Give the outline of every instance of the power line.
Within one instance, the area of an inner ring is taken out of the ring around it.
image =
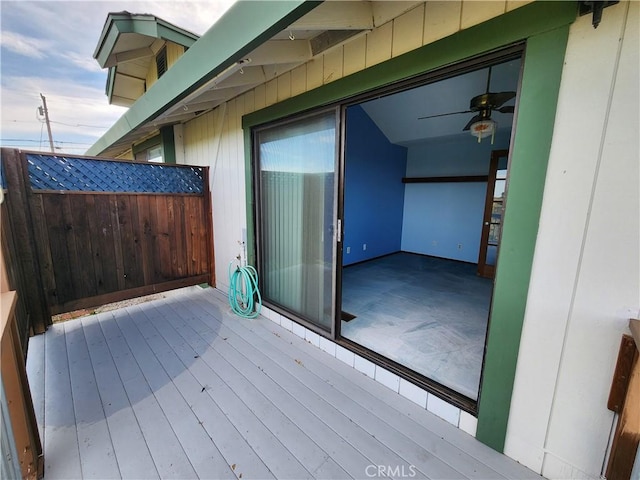
[[[13,143],[17,142],[36,143],[40,143],[41,141],[42,140],[24,139],[0,139],[0,142],[8,142]],[[67,141],[55,140],[54,143],[59,144],[65,144],[82,145],[89,146],[93,145],[92,143],[80,142]]]
[[[73,127],[80,127],[95,128],[106,129],[111,128],[108,126],[98,126],[94,125],[78,124],[71,124],[55,121],[51,121],[51,123],[52,123]]]
[[[109,126],[102,126],[82,124],[69,124],[67,123],[50,120],[50,123],[73,127],[79,127],[94,128],[107,129],[111,127]],[[14,123],[33,123],[32,121],[16,120],[3,120],[3,122]]]

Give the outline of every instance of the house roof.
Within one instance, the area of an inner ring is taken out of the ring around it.
[[[125,106],[130,106],[141,96],[145,93],[145,82],[150,63],[167,40],[187,48],[193,45],[200,37],[151,14],[133,14],[125,11],[115,13],[109,13],[102,31],[95,51],[93,55],[102,68],[108,68],[106,91],[110,103]]]
[[[407,2],[384,1],[378,2],[331,2],[289,0],[285,1],[238,1],[140,98],[128,110],[86,153],[93,155],[115,156],[124,153],[135,142],[142,139],[163,126],[184,122],[288,71],[354,36],[373,29],[416,5],[419,1]]]

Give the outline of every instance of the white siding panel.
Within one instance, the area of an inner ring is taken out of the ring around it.
[[[265,86],[265,101],[267,106],[274,104],[278,102],[278,81],[276,77],[275,79],[268,81]]]
[[[343,70],[344,76],[363,70],[365,66],[367,35],[362,35],[352,41],[345,44],[344,47],[344,63]]]
[[[264,84],[258,86],[254,89],[255,93],[255,110],[259,110],[265,107],[266,105],[266,88]]]
[[[638,2],[625,2],[607,9],[607,20],[594,31],[590,16],[581,17],[572,25],[566,54],[533,267],[506,440],[505,453],[549,478],[566,478],[570,476],[600,476],[613,415],[605,408],[621,334],[627,331],[627,320],[640,309],[639,237],[638,156]],[[622,50],[619,41],[626,21]]]
[[[323,76],[323,83],[329,83],[343,77],[343,60],[344,56],[342,47],[339,47],[332,50],[324,55],[324,63],[323,67],[324,71]]]
[[[569,321],[561,364],[560,377],[549,430],[547,449],[577,468],[593,476],[599,476],[612,417],[611,413],[603,408],[607,400],[621,335],[628,332],[628,317],[637,316],[640,308],[640,199],[638,184],[640,178],[638,133],[640,129],[640,103],[638,61],[640,3],[630,2],[631,11],[626,19],[626,29],[618,64],[613,72],[607,119],[602,133],[597,135],[601,149],[586,227],[579,276],[575,289],[575,300]],[[618,39],[620,23],[612,22],[611,44]],[[576,425],[581,427],[580,441],[576,440],[567,430]],[[545,462],[543,474],[557,478],[560,473],[549,468]],[[629,4],[624,4],[617,10],[620,16]],[[589,422],[582,421],[588,414]]]
[[[424,29],[423,44],[428,44],[450,35],[456,32],[460,29],[460,19],[462,7],[462,2],[459,0],[430,1],[425,4],[425,24]]]
[[[373,15],[374,19],[374,25],[378,27],[400,16],[422,2],[416,1],[395,0],[395,1],[372,2]]]
[[[462,7],[461,24],[461,28],[465,29],[481,23],[504,13],[506,8],[506,2],[494,0],[482,1],[468,0],[463,2]]]
[[[393,27],[393,23],[387,23],[381,27],[370,32],[367,36],[366,61],[366,67],[370,67],[391,58],[392,37]]]
[[[291,95],[295,96],[305,92],[306,90],[306,65],[301,65],[291,71]]]
[[[534,0],[507,0],[506,5],[506,12],[511,11],[532,2]]]
[[[459,428],[470,435],[475,437],[477,430],[477,425],[478,421],[477,418],[467,412],[461,411],[460,414],[459,424]]]
[[[392,56],[395,57],[420,47],[422,44],[425,7],[422,3],[421,5],[405,13],[394,20],[393,33]]]
[[[287,99],[291,97],[291,73],[287,72],[277,78],[277,100],[280,101]]]
[[[427,410],[433,413],[453,425],[457,427],[459,423],[460,414],[461,410],[436,396],[429,393],[427,401]]]
[[[307,63],[307,70],[306,87],[307,91],[315,89],[323,84],[323,68],[324,58],[320,56],[313,59]]]

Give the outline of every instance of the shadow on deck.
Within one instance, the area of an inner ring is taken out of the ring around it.
[[[384,478],[495,479],[541,478],[533,472],[489,448],[415,404],[263,317],[247,321],[231,314],[222,291],[193,287],[168,293],[166,298],[55,324],[46,333],[30,339],[27,368],[44,448],[46,478],[114,478],[303,479]]]

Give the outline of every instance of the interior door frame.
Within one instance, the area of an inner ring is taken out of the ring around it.
[[[494,279],[497,263],[497,256],[495,265],[487,265],[486,260],[489,243],[494,194],[500,158],[504,157],[508,158],[509,150],[505,149],[491,151],[491,155],[485,200],[485,204],[483,216],[483,224],[482,228],[477,271],[479,276]],[[506,189],[504,197],[506,203]],[[499,228],[502,229],[502,220]],[[499,241],[497,249],[499,250]]]

